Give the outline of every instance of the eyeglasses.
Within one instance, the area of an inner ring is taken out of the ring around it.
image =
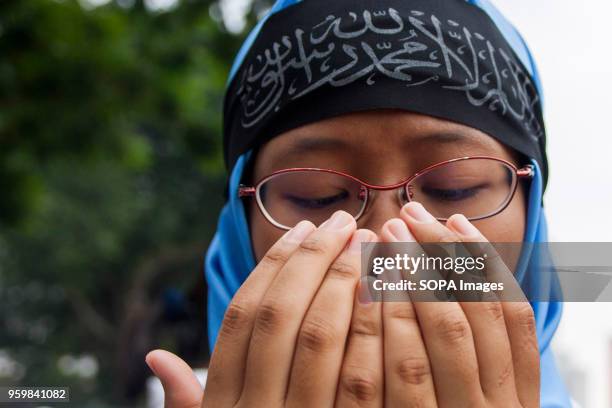
[[[316,168],[294,168],[279,170],[263,178],[253,186],[239,185],[239,197],[255,196],[258,207],[267,220],[278,228],[289,230],[302,220],[309,220],[318,226],[338,210],[344,210],[358,220],[365,212],[376,190],[396,190],[400,206],[412,201],[418,201],[440,221],[445,221],[453,214],[461,213],[472,221],[491,217],[503,211],[511,201],[516,191],[519,178],[533,178],[534,170],[533,165],[527,165],[519,169],[511,163],[502,159],[484,156],[473,156],[449,160],[429,166],[402,182],[386,186],[368,184],[348,174],[333,170]]]

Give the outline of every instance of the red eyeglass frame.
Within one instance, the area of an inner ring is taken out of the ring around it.
[[[368,206],[369,190],[384,191],[398,189],[403,186],[406,191],[405,186],[421,175],[431,170],[444,165],[455,162],[473,159],[485,159],[500,162],[512,169],[517,178],[509,197],[504,204],[496,211],[487,215],[469,219],[473,221],[488,218],[496,215],[505,210],[513,198],[519,183],[519,179],[533,178],[535,173],[534,166],[530,164],[524,166],[519,169],[512,163],[504,159],[488,156],[467,156],[443,161],[429,166],[419,171],[405,180],[394,184],[385,186],[370,184],[363,181],[349,174],[337,170],[305,167],[303,168],[289,168],[276,171],[262,178],[253,186],[239,185],[238,194],[240,198],[256,196],[256,193],[259,187],[270,179],[280,174],[299,171],[315,171],[329,173],[347,177],[358,183],[366,189],[366,193],[364,203],[360,212],[354,217],[357,221],[363,214]],[[293,227],[288,227],[275,221],[262,207],[263,204],[257,199],[258,207],[263,216],[270,222],[277,227],[285,230],[289,230]],[[406,198],[408,202],[412,202],[409,192],[407,191]],[[436,217],[440,221],[445,221],[448,219]]]

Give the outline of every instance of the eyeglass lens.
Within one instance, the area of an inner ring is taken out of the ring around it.
[[[512,197],[517,179],[513,168],[500,161],[488,159],[469,159],[450,162],[432,168],[413,179],[406,187],[406,194],[401,195],[407,203],[406,195],[410,195],[410,201],[417,201],[424,205],[436,218],[445,219],[456,213],[460,213],[471,219],[483,218],[494,214],[504,208]],[[260,185],[257,192],[257,199],[262,210],[277,224],[290,228],[305,219],[319,225],[327,219],[337,210],[344,210],[357,218],[363,211],[366,203],[366,196],[362,184],[351,178],[335,173],[312,170],[299,170],[276,174]]]

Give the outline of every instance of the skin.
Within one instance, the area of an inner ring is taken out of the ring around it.
[[[483,155],[501,158],[520,166],[513,152],[495,139],[477,129],[429,116],[395,110],[379,110],[353,113],[310,124],[287,132],[273,139],[259,150],[254,170],[254,179],[258,180],[277,170],[294,167],[317,167],[343,171],[373,184],[384,185],[392,184],[403,180],[429,165],[457,157]],[[519,189],[509,206],[497,216],[474,222],[475,226],[492,242],[522,242],[525,225],[525,200],[523,190]],[[271,246],[284,232],[268,222],[252,200],[249,207],[252,243],[256,259],[260,260]],[[398,216],[400,208],[394,191],[378,193],[379,197],[368,212],[358,221],[358,227],[380,232],[384,223],[391,218]],[[337,146],[324,145],[312,146],[312,140],[337,142]],[[307,141],[311,142],[307,151],[299,146]],[[439,133],[445,133],[447,137],[439,137]]]
[[[410,203],[401,208],[394,191],[379,192],[359,222],[344,212],[338,212],[321,227],[304,221],[287,233],[271,225],[253,204],[249,209],[252,244],[258,264],[232,300],[225,317],[211,361],[204,397],[189,367],[176,356],[160,350],[150,352],[146,361],[165,386],[167,408],[207,407],[446,407],[539,406],[539,361],[533,312],[528,302],[501,302],[494,297],[487,302],[369,302],[360,284],[360,243],[370,241],[395,242],[522,242],[525,226],[525,195],[519,188],[509,206],[497,216],[471,223],[459,213],[443,224],[437,221],[419,203]],[[436,118],[397,110],[352,113],[304,126],[274,138],[260,149],[254,168],[255,181],[278,169],[293,167],[321,167],[343,171],[374,184],[393,184],[429,165],[452,158],[473,155],[486,155],[506,159],[520,166],[515,155],[491,137],[475,129]],[[511,284],[509,265],[517,259],[497,258],[491,270]]]

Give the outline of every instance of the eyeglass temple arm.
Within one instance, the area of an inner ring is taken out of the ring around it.
[[[255,191],[256,191],[255,187],[249,187],[245,185],[241,184],[240,186],[239,184],[238,195],[240,197],[246,197],[255,195]]]
[[[520,169],[517,170],[517,176],[520,178],[533,178],[535,174],[535,170],[534,166],[530,164],[525,166]]]

